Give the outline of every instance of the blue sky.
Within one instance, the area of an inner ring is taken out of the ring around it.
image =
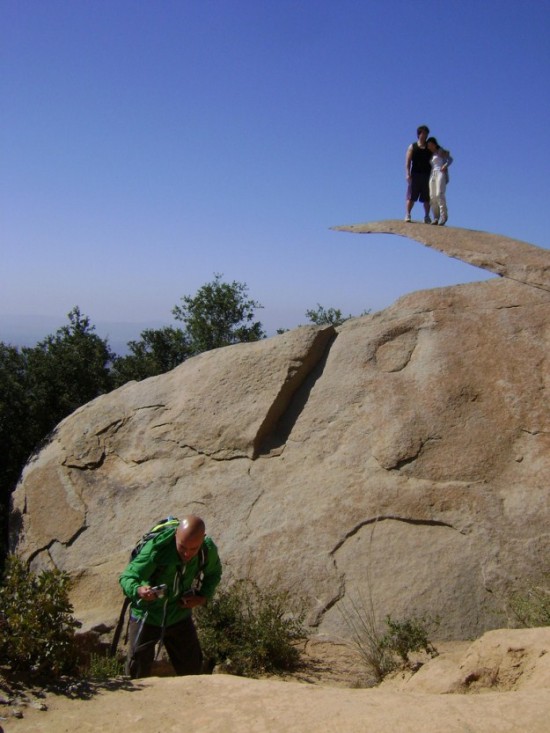
[[[448,190],[450,225],[496,232],[548,248],[550,215],[550,94],[550,0],[456,0],[416,3],[398,0],[4,0],[0,8],[0,39],[2,116],[0,341],[16,339],[9,329],[21,315],[44,328],[43,336],[66,322],[66,314],[76,304],[110,339],[124,321],[127,338],[137,338],[143,326],[172,323],[171,310],[183,294],[193,294],[216,273],[248,284],[250,296],[265,306],[257,315],[269,331],[306,322],[305,310],[320,304],[354,314],[384,308],[401,295],[419,289],[482,279],[490,275],[402,238],[341,234],[329,230],[332,225],[404,217],[404,155],[418,124],[426,124],[455,158]]]

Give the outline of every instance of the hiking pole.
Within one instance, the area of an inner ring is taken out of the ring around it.
[[[127,610],[131,600],[127,597],[125,597],[123,603],[120,615],[115,630],[111,644],[109,653],[111,657],[115,657],[122,630],[124,623],[124,619]]]

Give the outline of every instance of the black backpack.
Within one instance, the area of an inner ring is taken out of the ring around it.
[[[177,529],[180,523],[179,519],[171,515],[156,523],[151,529],[142,536],[130,553],[130,561],[137,557],[147,542],[153,539],[166,530],[170,528]],[[124,619],[127,611],[130,605],[130,599],[124,595],[124,599],[110,649],[110,655],[115,656],[118,644],[124,624]],[[204,542],[199,551],[199,563],[193,586],[196,590],[200,589],[207,559],[207,549]],[[127,625],[125,640],[126,644],[128,633],[128,627]]]

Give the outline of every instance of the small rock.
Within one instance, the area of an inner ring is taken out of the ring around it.
[[[48,708],[47,704],[39,700],[36,700],[31,703],[31,707],[35,709],[43,711],[47,711],[49,709]]]
[[[232,660],[228,659],[223,662],[221,662],[215,665],[212,671],[212,674],[231,674],[233,671],[233,665]]]

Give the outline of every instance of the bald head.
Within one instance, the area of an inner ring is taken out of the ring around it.
[[[176,547],[181,560],[185,563],[197,555],[204,540],[205,534],[205,525],[203,520],[199,517],[195,515],[188,515],[181,520],[175,535]]]

